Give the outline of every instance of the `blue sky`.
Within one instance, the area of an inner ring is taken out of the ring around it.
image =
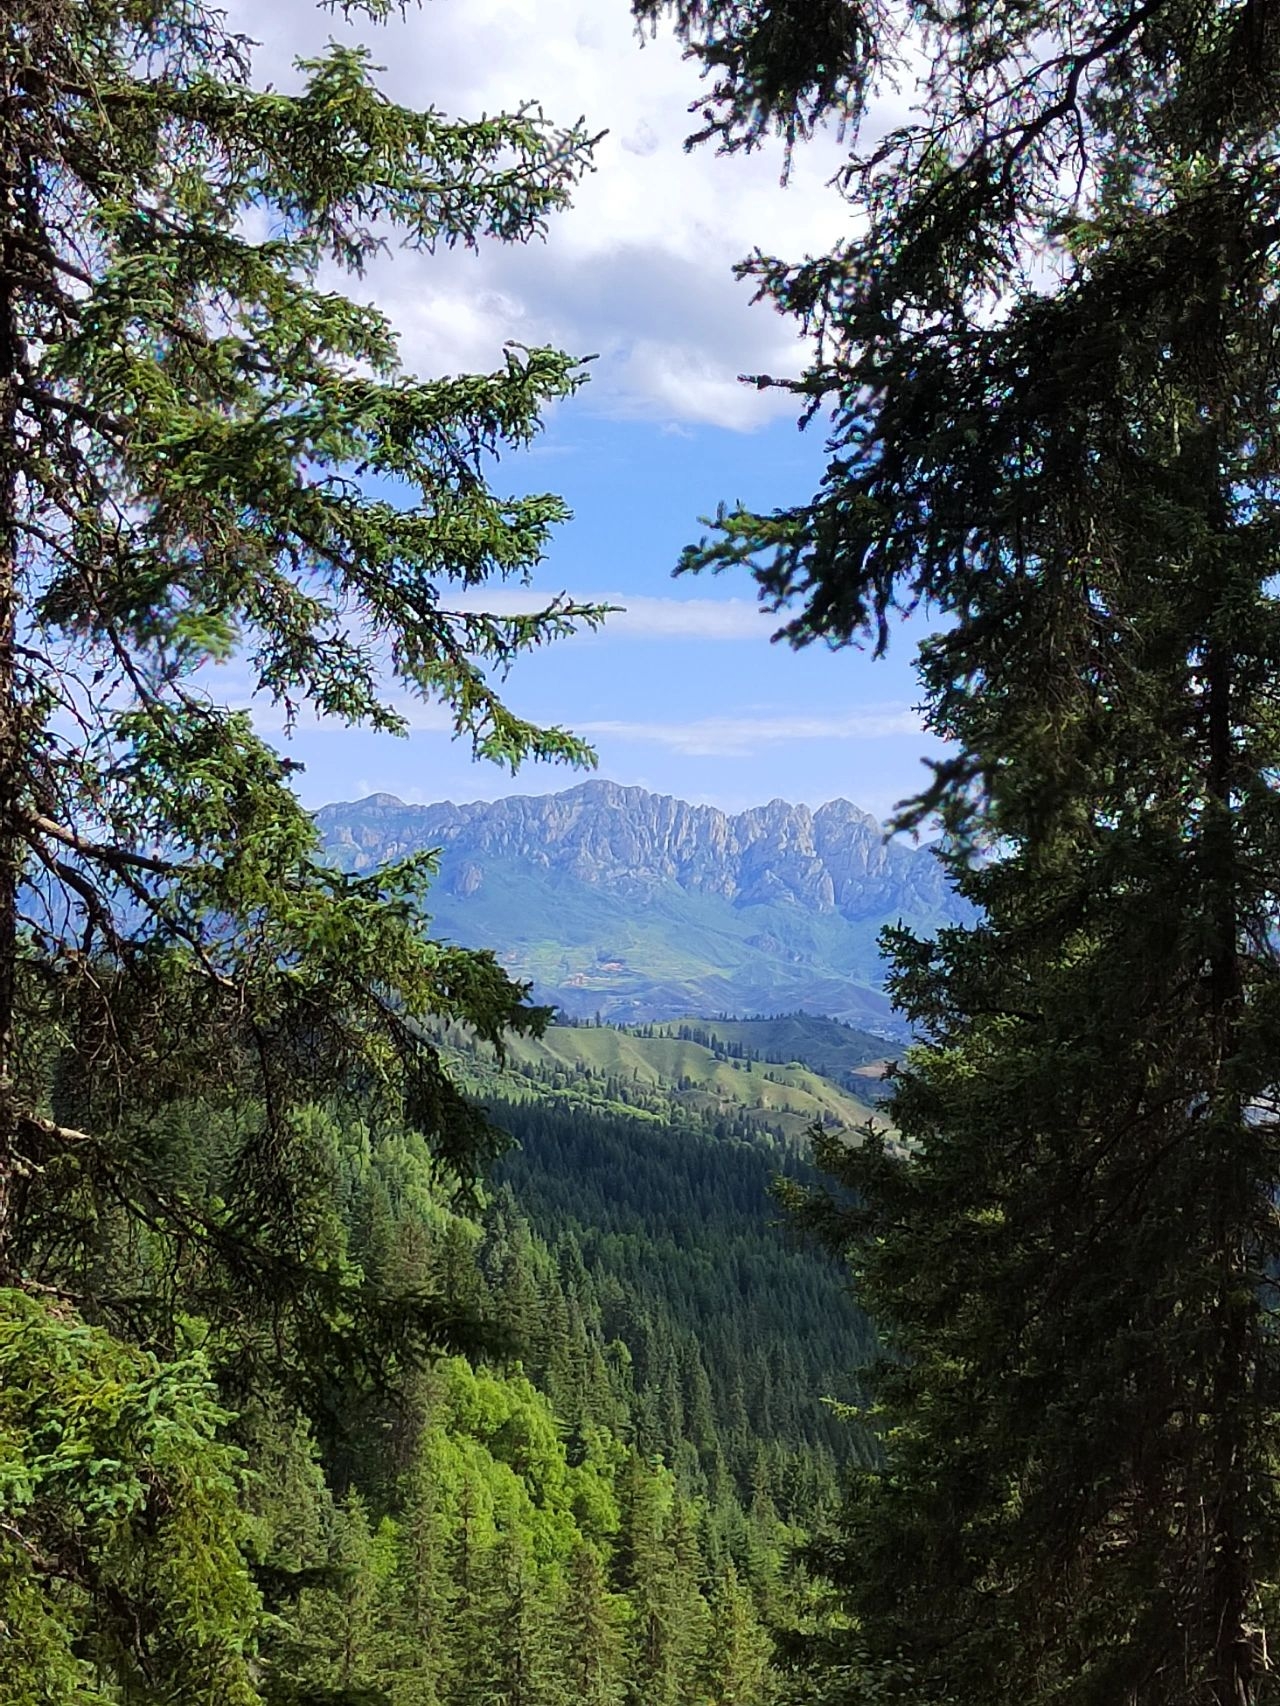
[[[600,775],[736,810],[777,796],[816,804],[840,794],[881,815],[923,778],[920,758],[934,747],[919,728],[912,658],[919,622],[903,626],[890,658],[769,644],[775,622],[757,610],[748,576],[671,580],[676,555],[720,499],[769,506],[810,496],[822,472],[821,433],[798,433],[786,400],[737,384],[741,371],[794,372],[804,356],[790,327],[731,278],[732,262],[756,244],[792,258],[830,245],[849,215],[826,184],[841,155],[832,137],[799,156],[787,188],[780,187],[778,152],[729,159],[681,150],[697,76],[668,39],[638,44],[623,0],[438,0],[381,29],[319,13],[309,0],[276,0],[270,8],[232,5],[233,20],[262,41],[259,73],[287,84],[291,57],[342,33],[368,38],[397,98],[467,116],[536,96],[551,117],[611,128],[592,175],[541,245],[427,257],[395,252],[356,287],[393,315],[408,364],[425,374],[494,367],[507,337],[597,354],[589,387],[555,410],[533,453],[504,462],[499,480],[564,493],[576,518],[557,534],[534,587],[627,606],[600,635],[580,635],[521,662],[508,680],[508,698],[524,716],[569,725],[595,743]],[[572,785],[573,772],[528,765],[515,778],[471,759],[443,730],[441,713],[424,706],[406,741],[328,726],[297,729],[287,751],[306,766],[299,783],[308,805],[385,790],[412,801],[472,799]]]

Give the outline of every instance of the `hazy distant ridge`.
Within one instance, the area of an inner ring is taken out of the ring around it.
[[[604,781],[590,781],[558,794],[457,805],[410,806],[387,794],[323,808],[317,818],[332,854],[345,868],[361,870],[426,847],[442,848],[442,868],[433,893],[437,928],[456,941],[496,945],[509,966],[569,1012],[655,1020],[696,1012],[774,1012],[795,1006],[863,1022],[886,1018],[873,939],[882,924],[898,917],[926,930],[960,914],[938,864],[927,852],[884,839],[878,820],[843,799],[814,809],[777,800],[736,815]]]

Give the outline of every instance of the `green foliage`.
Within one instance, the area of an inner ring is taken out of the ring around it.
[[[244,1457],[221,1438],[225,1415],[199,1356],[163,1364],[80,1322],[71,1311],[8,1290],[0,1296],[0,1693],[15,1706],[114,1703],[124,1691],[245,1706],[256,1699],[249,1666],[259,1607],[240,1551],[248,1536],[239,1503],[244,1489]]]
[[[743,1590],[731,1561],[716,1582],[709,1603],[710,1625],[704,1660],[704,1687],[707,1698],[717,1706],[755,1706],[774,1695],[775,1683],[769,1672],[770,1646],[757,1618],[749,1594]]]
[[[831,1345],[860,1327],[834,1272],[809,1253],[781,1248],[767,1224],[768,1149],[735,1185],[734,1167],[681,1177],[657,1156],[666,1202],[703,1230],[706,1250],[683,1269],[676,1241],[657,1236],[647,1249],[638,1196],[617,1206],[626,1239],[575,1233],[544,1181],[541,1213],[554,1244],[533,1231],[504,1187],[479,1224],[458,1215],[451,1187],[422,1135],[372,1126],[349,1108],[306,1111],[316,1159],[311,1196],[330,1266],[355,1296],[411,1286],[446,1326],[468,1308],[519,1331],[518,1358],[410,1360],[379,1377],[367,1358],[342,1365],[358,1316],[318,1346],[298,1319],[187,1315],[167,1330],[202,1351],[162,1362],[80,1322],[70,1308],[11,1294],[12,1332],[0,1348],[5,1619],[23,1638],[0,1650],[15,1700],[114,1702],[178,1676],[184,1697],[296,1706],[471,1706],[471,1702],[620,1705],[626,1699],[772,1702],[764,1622],[810,1616],[808,1581],[790,1560],[800,1522],[834,1506],[836,1424],[808,1395],[809,1366],[786,1352],[788,1321],[832,1316]],[[109,1237],[98,1258],[153,1294],[142,1317],[158,1325],[199,1287],[169,1273],[166,1242],[133,1246]],[[189,1109],[179,1132],[184,1158],[197,1177],[219,1151],[220,1117]],[[328,1400],[301,1404],[299,1379],[315,1363],[327,1373]],[[725,1239],[711,1207],[723,1190],[723,1225],[756,1226],[756,1241]],[[765,1311],[775,1337],[744,1354],[752,1315]],[[619,1180],[642,1184],[634,1151],[618,1156]],[[572,1150],[561,1155],[566,1189],[575,1171]],[[215,1398],[209,1369],[237,1411]],[[654,1121],[634,1123],[652,1141]]]
[[[875,1340],[835,1266],[787,1241],[772,1224],[768,1194],[779,1169],[795,1183],[813,1175],[774,1149],[691,1128],[558,1105],[553,1101],[495,1104],[493,1110],[521,1141],[500,1171],[538,1232],[558,1243],[559,1273],[538,1273],[531,1251],[524,1259],[529,1318],[527,1360],[566,1418],[616,1423],[618,1401],[633,1412],[637,1444],[677,1465],[684,1490],[713,1492],[727,1483],[749,1504],[762,1450],[768,1455],[770,1490],[789,1522],[817,1526],[830,1491],[832,1458],[844,1463],[872,1450],[865,1432],[845,1424],[828,1399],[856,1402],[861,1394],[858,1366],[874,1358]],[[494,1215],[482,1260],[514,1243],[503,1220]],[[509,1274],[499,1295],[510,1311],[516,1276]],[[558,1334],[577,1348],[567,1355],[557,1350]],[[626,1362],[616,1360],[616,1342],[626,1345]]]
[[[563,1612],[563,1639],[570,1692],[584,1706],[619,1706],[624,1696],[620,1620],[616,1596],[609,1594],[606,1574],[599,1553],[588,1540],[576,1546],[568,1564]]]
[[[477,1699],[620,1706],[625,1699],[771,1704],[781,1679],[769,1665],[765,1621],[792,1623],[814,1616],[810,1584],[791,1556],[800,1533],[791,1511],[815,1513],[834,1500],[834,1464],[788,1416],[805,1378],[795,1365],[778,1367],[752,1432],[740,1392],[719,1405],[704,1365],[720,1355],[720,1340],[674,1318],[646,1273],[620,1284],[621,1270],[563,1226],[552,1246],[524,1221],[508,1189],[499,1191],[482,1227],[459,1221],[430,1179],[430,1156],[419,1137],[384,1142],[347,1116],[335,1190],[353,1261],[398,1261],[412,1229],[426,1229],[412,1245],[422,1276],[449,1297],[446,1273],[462,1279],[492,1312],[527,1334],[518,1361],[444,1359],[422,1373],[398,1403],[353,1414],[351,1446],[325,1445],[263,1413],[245,1435],[255,1473],[254,1548],[270,1614],[261,1639],[263,1692],[271,1702],[383,1700],[394,1706],[465,1706]],[[787,1256],[774,1250],[776,1284],[787,1287]],[[757,1176],[753,1213],[766,1214],[764,1174]],[[768,1437],[770,1403],[780,1419],[777,1438]],[[812,1253],[793,1258],[817,1269]]]
[[[695,107],[705,127],[690,138],[688,146],[714,138],[723,152],[757,148],[773,130],[784,136],[788,149],[831,115],[840,119],[862,107],[879,71],[894,60],[885,29],[887,7],[875,0],[780,0],[764,6],[748,0],[631,0],[636,19],[652,27],[664,14],[672,14],[690,56],[701,61],[712,86]]]
[[[362,1499],[352,1496],[329,1512],[317,1565],[325,1577],[277,1615],[275,1637],[265,1643],[268,1698],[466,1702],[482,1697],[510,1705],[581,1700],[607,1706],[626,1698],[704,1698],[711,1701],[768,1698],[761,1658],[766,1650],[755,1600],[737,1588],[728,1640],[714,1641],[693,1506],[679,1500],[670,1471],[598,1433],[589,1459],[573,1464],[546,1400],[526,1380],[479,1373],[454,1360],[434,1375],[430,1418],[414,1445],[408,1473],[392,1492],[390,1512],[374,1525]],[[584,1522],[580,1489],[601,1477],[610,1488],[611,1532]],[[752,1678],[753,1695],[724,1693],[738,1675]],[[619,1580],[609,1586],[608,1560]]]
[[[601,615],[557,600],[538,616],[505,617],[453,606],[447,589],[530,572],[564,506],[554,497],[505,498],[488,484],[494,456],[537,432],[540,410],[581,382],[581,364],[552,350],[510,350],[492,374],[423,380],[402,370],[388,319],[320,284],[326,268],[359,273],[392,236],[411,248],[535,237],[591,160],[588,136],[555,129],[532,109],[470,123],[396,106],[376,89],[368,52],[336,45],[301,67],[297,94],[255,87],[248,46],[216,11],[184,0],[134,7],[101,0],[23,0],[0,34],[0,74],[14,93],[0,131],[0,159],[20,160],[25,189],[4,214],[6,319],[0,421],[0,584],[13,650],[0,681],[8,955],[24,959],[0,1032],[12,1031],[18,1070],[5,1148],[39,1166],[75,1141],[42,1107],[48,1034],[76,1052],[82,1076],[75,1116],[97,1136],[192,1089],[260,1110],[245,1153],[289,1145],[289,1105],[359,1079],[386,1095],[463,1173],[485,1152],[484,1128],[440,1071],[421,1021],[460,1015],[492,1037],[539,1021],[491,956],[432,944],[423,903],[432,860],[418,857],[366,879],[342,877],[320,863],[314,828],[290,788],[290,766],[210,691],[209,663],[231,660],[258,702],[400,732],[406,700],[440,700],[477,753],[513,766],[525,755],[585,761],[589,751],[561,729],[536,729],[508,709],[492,684],[518,654]],[[99,1158],[115,1189],[135,1189],[127,1144]],[[261,1215],[262,1199],[236,1205],[246,1225]]]

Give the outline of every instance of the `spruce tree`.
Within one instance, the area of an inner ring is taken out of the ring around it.
[[[562,1612],[561,1663],[563,1697],[582,1706],[620,1706],[624,1691],[622,1677],[622,1642],[618,1619],[598,1551],[588,1540],[577,1543],[569,1561]]]
[[[747,148],[776,128],[793,144],[825,116],[846,125],[854,150],[838,184],[855,217],[837,250],[797,265],[757,254],[743,271],[817,338],[812,364],[791,386],[808,415],[829,420],[827,473],[814,501],[770,514],[727,510],[687,567],[750,564],[791,641],[887,646],[894,614],[926,602],[946,618],[921,657],[930,723],[953,745],[902,822],[942,821],[952,874],[983,920],[930,944],[892,933],[893,993],[920,1040],[900,1068],[889,1110],[901,1137],[822,1153],[862,1206],[815,1205],[813,1215],[843,1249],[896,1357],[879,1378],[886,1464],[864,1479],[828,1565],[846,1585],[865,1651],[885,1687],[915,1701],[1245,1706],[1276,1697],[1267,1651],[1280,1542],[1275,1486],[1276,1059],[1280,1059],[1280,984],[1276,961],[1280,636],[1276,589],[1277,144],[1280,139],[1280,36],[1270,7],[1205,0],[1112,4],[766,5],[710,0],[672,8],[711,73],[702,133]],[[861,145],[857,129],[905,58],[921,68],[918,106],[889,136]]]
[[[588,756],[566,731],[536,728],[508,709],[493,684],[515,655],[598,615],[557,600],[537,616],[486,615],[470,593],[492,577],[528,577],[565,506],[549,494],[509,497],[491,482],[495,456],[534,435],[542,409],[580,384],[581,364],[553,350],[508,348],[495,372],[442,378],[407,373],[387,317],[334,288],[393,242],[415,249],[535,237],[590,162],[586,133],[553,128],[535,108],[468,122],[396,105],[379,92],[368,52],[335,44],[299,67],[295,93],[254,82],[250,45],[204,0],[11,0],[0,18],[0,1286],[0,1343],[49,1359],[8,1400],[0,1425],[6,1482],[0,1556],[6,1698],[30,1699],[41,1668],[75,1699],[170,1691],[192,1701],[250,1698],[254,1604],[233,1495],[240,1469],[208,1382],[209,1358],[229,1382],[289,1384],[291,1401],[333,1411],[348,1366],[411,1361],[450,1335],[449,1316],[421,1287],[385,1295],[348,1259],[330,1188],[334,1145],[302,1104],[359,1090],[467,1176],[496,1140],[442,1069],[423,1022],[457,1016],[491,1037],[540,1022],[493,958],[431,943],[424,907],[430,858],[351,878],[328,869],[283,759],[216,690],[212,665],[232,665],[244,692],[291,723],[304,713],[401,733],[414,699],[439,701],[477,753],[503,763]],[[64,1507],[75,1480],[44,1472],[102,1436],[106,1458],[89,1458],[101,1520],[69,1521]],[[85,1391],[104,1407],[88,1434],[48,1396]],[[396,8],[371,0],[343,8],[376,21]]]
[[[758,1618],[749,1593],[739,1581],[731,1561],[716,1578],[710,1595],[708,1635],[700,1666],[700,1693],[713,1706],[762,1706],[772,1695],[769,1672],[770,1642]]]
[[[395,1631],[399,1661],[396,1696],[415,1706],[435,1706],[448,1665],[445,1641],[449,1610],[450,1583],[446,1567],[449,1550],[449,1522],[441,1506],[438,1483],[443,1444],[434,1427],[420,1436],[417,1459],[406,1479],[397,1523],[398,1535],[397,1579],[398,1601]]]
[[[496,1584],[494,1622],[497,1644],[498,1664],[494,1697],[505,1706],[557,1706],[568,1697],[560,1691],[555,1646],[546,1593],[526,1552],[524,1538],[514,1533],[503,1535],[494,1551],[493,1567]]]
[[[517,654],[593,616],[556,602],[539,616],[495,617],[451,597],[493,577],[528,575],[565,506],[544,493],[509,499],[488,482],[493,455],[532,436],[544,406],[578,386],[582,367],[557,351],[508,349],[497,372],[437,380],[404,371],[387,317],[328,288],[329,271],[357,273],[391,240],[414,250],[534,236],[589,161],[583,132],[554,130],[534,109],[469,123],[399,107],[378,92],[368,51],[334,45],[301,67],[294,95],[255,86],[248,43],[199,0],[18,0],[0,29],[0,1025],[0,1265],[19,1273],[28,1203],[47,1169],[167,1213],[159,1182],[134,1176],[129,1149],[103,1138],[145,1108],[193,1091],[259,1104],[259,1129],[242,1136],[238,1215],[280,1216],[292,1105],[361,1079],[395,1092],[399,1109],[463,1167],[485,1146],[483,1126],[443,1075],[420,1021],[455,1014],[493,1035],[532,1016],[492,957],[437,947],[423,931],[428,859],[349,879],[328,870],[290,784],[291,766],[256,735],[248,713],[217,702],[208,665],[231,661],[261,705],[402,733],[413,699],[441,700],[477,753],[512,765],[527,755],[580,760],[585,750],[563,730],[535,728],[507,709],[491,682]],[[67,1056],[57,1098],[68,1118],[49,1108],[48,1060]],[[219,1242],[193,1213],[184,1234]]]

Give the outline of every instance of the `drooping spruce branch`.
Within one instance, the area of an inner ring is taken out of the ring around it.
[[[211,664],[233,662],[247,692],[295,717],[303,709],[385,730],[406,729],[405,698],[441,700],[477,753],[511,765],[527,755],[581,762],[588,751],[564,730],[536,728],[508,708],[494,684],[517,654],[600,618],[564,600],[519,618],[457,608],[444,589],[530,573],[565,507],[552,495],[506,497],[491,482],[499,451],[528,442],[544,408],[582,382],[581,364],[554,350],[509,348],[496,372],[436,380],[405,373],[386,316],[331,289],[333,269],[359,272],[391,242],[413,249],[534,238],[591,161],[584,129],[555,130],[535,108],[472,123],[396,106],[376,88],[367,51],[334,46],[304,66],[298,93],[265,92],[252,82],[250,46],[203,4],[27,0],[8,10],[0,37],[0,708],[0,1084],[5,1087],[3,1190],[42,1090],[23,1065],[28,1023],[93,1029],[101,1117],[190,1086],[195,1057],[179,1037],[160,1047],[166,1002],[184,1012],[187,982],[203,985],[207,1052],[246,1061],[240,1030],[262,1040],[260,1078],[284,1038],[301,1035],[326,1081],[363,1066],[385,1084],[419,1085],[453,1161],[463,1164],[478,1127],[446,1093],[413,1021],[429,1013],[466,1014],[492,1034],[534,1018],[493,962],[433,948],[424,935],[422,864],[358,885],[326,872],[282,762],[211,689]],[[146,988],[157,1041],[145,1063],[107,1009],[125,984]],[[46,993],[28,1013],[22,962]],[[9,1250],[13,1228],[0,1213],[0,1249]]]

